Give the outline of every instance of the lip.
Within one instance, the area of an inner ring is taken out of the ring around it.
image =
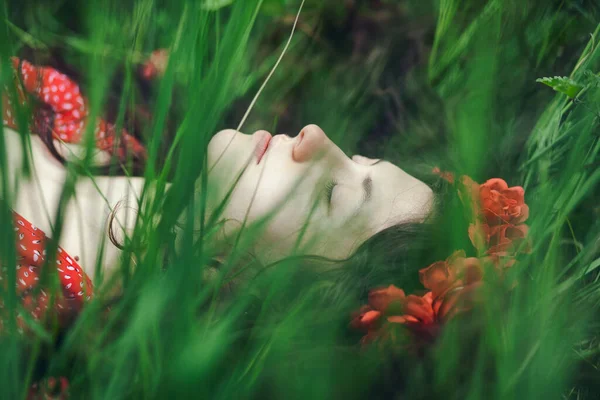
[[[257,164],[259,164],[262,159],[264,155],[267,151],[272,138],[271,134],[265,131],[259,131],[261,132],[256,132],[261,135],[255,149],[255,154],[257,158]]]

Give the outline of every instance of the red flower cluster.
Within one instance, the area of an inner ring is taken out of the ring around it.
[[[393,285],[371,291],[369,295],[369,304],[360,309],[351,324],[356,328],[364,330],[366,334],[363,338],[363,343],[380,336],[382,323],[392,324],[402,324],[418,334],[425,334],[433,339],[440,324],[446,321],[459,311],[470,308],[469,304],[473,299],[476,289],[480,286],[483,274],[481,261],[475,257],[466,258],[464,251],[457,251],[444,261],[438,261],[419,271],[420,280],[424,287],[431,290],[422,296],[414,295],[405,295],[404,291]]]
[[[522,250],[527,233],[527,226],[521,223],[527,219],[529,212],[528,206],[524,202],[524,190],[520,187],[509,188],[504,180],[495,178],[479,185],[467,177],[463,177],[461,182],[473,206],[475,222],[469,227],[469,235],[482,257],[466,257],[464,250],[457,251],[444,261],[438,261],[419,271],[420,281],[428,291],[424,296],[408,295],[401,289],[393,285],[371,291],[369,295],[369,304],[361,308],[352,321],[352,326],[367,332],[361,342],[367,343],[377,338],[386,339],[392,326],[403,326],[422,339],[434,339],[441,325],[458,313],[469,310],[477,299],[478,289],[482,284],[483,272],[482,264],[488,263],[497,267],[509,267],[516,261],[512,257],[517,250]],[[452,174],[442,172],[433,170],[453,184],[454,178]],[[463,192],[461,198],[466,199]]]

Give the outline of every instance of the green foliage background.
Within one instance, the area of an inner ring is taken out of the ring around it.
[[[153,48],[171,47],[171,63],[150,104],[156,119],[144,132],[152,158],[143,175],[158,185],[158,195],[148,199],[119,276],[124,293],[104,312],[115,282],[106,282],[70,331],[48,330],[30,320],[34,335],[18,335],[13,322],[19,307],[15,292],[3,291],[12,324],[0,340],[0,399],[24,398],[31,382],[45,376],[69,376],[73,398],[97,399],[144,398],[462,398],[563,398],[592,399],[600,397],[599,314],[600,176],[598,122],[600,106],[600,6],[593,1],[473,0],[340,1],[307,0],[288,51],[241,131],[263,129],[294,134],[308,123],[318,123],[344,151],[386,158],[419,177],[436,165],[482,180],[497,176],[526,189],[534,251],[510,273],[519,284],[513,289],[490,289],[488,299],[471,319],[449,324],[437,345],[421,357],[407,351],[358,347],[359,335],[348,329],[349,313],[365,301],[364,293],[354,293],[341,281],[310,272],[300,261],[288,260],[241,289],[227,292],[229,276],[243,261],[244,243],[225,260],[215,280],[202,279],[214,254],[202,238],[212,233],[216,221],[203,217],[200,236],[188,222],[179,238],[185,246],[173,253],[172,228],[183,215],[203,215],[204,200],[194,190],[205,181],[204,155],[210,136],[221,128],[236,127],[287,39],[300,2],[296,0],[164,1],[155,0],[25,1],[3,3],[0,43],[2,80],[9,82],[8,58],[27,45],[42,53],[54,47],[80,72],[95,114],[102,113],[115,80],[119,83],[118,121],[123,121],[125,106],[140,99],[131,71]],[[14,259],[12,225],[2,223],[0,246],[3,263]],[[6,190],[7,177],[2,172],[1,221],[10,221],[11,194]],[[82,169],[71,166],[63,198],[66,202]],[[175,123],[168,140],[163,135],[167,112],[174,111]],[[8,150],[0,140],[0,166]],[[52,236],[60,238],[60,217]],[[173,183],[171,191],[163,191],[167,178]],[[566,76],[537,83],[536,78]],[[122,75],[114,75],[125,64]]]

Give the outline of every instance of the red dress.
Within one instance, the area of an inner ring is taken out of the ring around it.
[[[48,236],[20,215],[13,211],[13,220],[17,252],[16,273],[16,293],[20,299],[24,310],[32,316],[34,320],[43,322],[49,319],[56,318],[61,327],[65,327],[76,318],[80,310],[93,295],[93,284],[75,259],[59,246],[54,261],[49,263],[46,259],[47,251],[46,244]],[[146,159],[146,149],[138,140],[124,129],[117,133],[115,125],[107,122],[102,117],[90,122],[87,100],[82,94],[78,85],[65,75],[50,67],[35,66],[28,62],[12,58],[18,99],[23,105],[27,98],[26,93],[48,106],[53,111],[51,116],[38,111],[35,120],[39,123],[39,117],[45,118],[46,127],[50,127],[53,138],[66,143],[76,143],[80,141],[89,123],[94,123],[95,146],[99,149],[108,152],[121,159],[131,156],[141,159]],[[154,52],[149,60],[143,66],[142,75],[149,80],[162,75],[168,54],[165,49]],[[2,96],[3,108],[3,125],[14,129],[17,128],[13,103],[6,91]],[[43,278],[58,279],[60,289],[55,293],[39,285]],[[39,387],[39,383],[34,383],[29,394],[28,399],[48,398],[44,388]],[[50,378],[54,385],[59,382],[61,399],[67,397],[68,383],[65,378],[56,379]],[[0,285],[6,289],[8,266],[0,266]],[[0,334],[4,329],[4,303],[0,297]],[[17,322],[20,329],[26,329],[26,325],[22,317],[18,315]],[[52,270],[47,276],[42,270],[47,262]],[[30,131],[35,131],[33,122]]]
[[[14,211],[13,216],[17,254],[16,292],[25,308],[35,320],[43,320],[47,317],[56,317],[62,326],[73,320],[84,304],[93,295],[93,284],[75,259],[59,247],[55,262],[48,263],[57,274],[49,279],[58,279],[61,287],[60,293],[51,296],[48,289],[38,288],[46,255],[46,234]],[[34,109],[35,119],[44,118],[51,131],[54,139],[68,143],[76,143],[80,141],[90,121],[87,100],[82,94],[78,85],[65,75],[50,67],[36,66],[28,62],[13,58],[12,63],[15,73],[15,82],[18,99],[23,105],[27,100],[27,94],[39,100],[52,110],[51,116]],[[95,122],[95,143],[97,148],[108,152],[120,158],[130,155],[143,159],[146,155],[145,149],[141,143],[124,129],[118,135],[114,125],[99,118]],[[3,105],[3,122],[6,127],[17,128],[13,103],[6,90],[2,97]],[[7,265],[0,268],[0,284],[6,287]],[[21,328],[26,328],[23,319],[19,318],[18,323]],[[3,329],[3,319],[0,317],[0,333]],[[0,312],[5,307],[0,297]],[[35,131],[33,124],[30,131]]]

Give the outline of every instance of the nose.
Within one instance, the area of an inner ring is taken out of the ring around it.
[[[316,125],[312,124],[303,128],[298,136],[297,141],[293,150],[293,159],[297,162],[305,162],[316,158],[322,156],[329,146],[330,141],[321,128]]]

